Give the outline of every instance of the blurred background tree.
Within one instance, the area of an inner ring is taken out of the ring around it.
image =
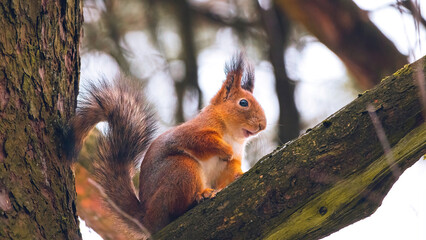
[[[246,169],[262,156],[277,146],[295,138],[307,129],[355,98],[358,92],[372,88],[385,76],[392,73],[405,64],[421,56],[415,52],[417,45],[402,53],[395,45],[370,19],[371,12],[362,9],[352,0],[262,0],[256,1],[233,0],[85,0],[85,18],[82,57],[82,83],[103,76],[111,79],[121,72],[145,84],[146,93],[157,110],[162,124],[159,132],[193,117],[202,107],[206,105],[225,77],[222,70],[225,62],[234,52],[242,49],[257,68],[255,94],[265,109],[268,119],[268,130],[248,144]],[[386,2],[375,9],[388,8],[397,9],[402,16],[410,15],[416,29],[416,44],[424,37],[425,21],[421,14],[419,1],[398,1]],[[79,195],[79,212],[89,225],[106,239],[119,239],[107,232],[95,212],[87,213],[93,209],[83,193],[90,184],[80,184],[77,176],[77,191]],[[336,60],[328,53],[316,58],[316,69],[305,69],[299,62],[308,47],[326,45],[341,61],[347,70],[333,69]],[[314,77],[318,68],[325,68],[330,72],[339,72],[319,81]],[[329,102],[319,102],[311,95],[319,91]],[[90,166],[82,161],[84,170]]]

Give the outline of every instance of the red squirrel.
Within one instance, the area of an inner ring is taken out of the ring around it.
[[[70,158],[75,159],[88,133],[98,122],[107,121],[109,126],[104,136],[100,137],[97,157],[94,162],[96,180],[110,200],[123,212],[131,217],[115,214],[128,228],[137,232],[140,230],[135,219],[153,234],[187,211],[190,207],[204,199],[214,197],[216,193],[242,175],[241,164],[245,141],[266,128],[266,119],[263,109],[253,96],[254,80],[253,68],[245,63],[242,54],[237,54],[225,66],[226,79],[217,93],[206,107],[194,118],[163,133],[150,143],[155,129],[155,121],[151,110],[147,107],[140,87],[125,79],[116,80],[112,84],[104,81],[90,86],[88,92],[79,103],[76,114],[72,121],[67,149]],[[139,196],[137,195],[131,180],[135,169],[140,165],[141,156],[146,152],[140,167]]]

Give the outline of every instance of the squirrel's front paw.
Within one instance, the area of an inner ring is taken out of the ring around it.
[[[230,155],[226,155],[228,156],[223,156],[218,158],[223,161],[228,162],[232,159],[232,156]]]
[[[225,148],[225,147],[221,149],[221,150],[217,152],[217,156],[218,156],[220,160],[228,162],[232,160],[234,156],[233,157],[233,152],[231,147],[228,146],[228,147]]]
[[[219,159],[226,162],[230,162],[233,158],[234,157],[232,153],[226,153],[219,155]]]
[[[218,191],[218,190],[213,189],[209,188],[207,188],[203,190],[203,191],[196,194],[196,200],[198,204],[206,199],[210,198],[214,198],[216,195]]]

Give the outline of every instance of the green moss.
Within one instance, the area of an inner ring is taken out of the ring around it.
[[[391,76],[387,76],[383,78],[379,81],[382,82],[388,80],[390,77],[391,79]]]
[[[11,220],[13,222],[8,226],[11,228],[8,232],[12,233],[11,234],[11,239],[33,239],[33,234],[35,230],[35,229],[32,228],[32,224],[27,224],[29,220],[27,215],[22,214],[18,214],[15,219]]]
[[[412,68],[410,64],[406,64],[405,66],[397,71],[393,74],[391,75],[397,77],[401,75],[408,75],[412,73]]]
[[[370,90],[366,90],[362,93],[360,94],[363,95],[364,95],[370,92]]]

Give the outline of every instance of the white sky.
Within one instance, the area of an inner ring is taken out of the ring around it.
[[[416,240],[426,240],[426,160],[421,160],[412,167],[405,171],[386,197],[381,207],[371,216],[339,231],[323,239],[328,240],[382,239],[395,240],[405,239]],[[289,66],[289,76],[299,81],[296,90],[296,103],[303,120],[312,124],[322,120],[354,99],[357,93],[350,89],[351,83],[348,79],[345,68],[339,59],[330,51],[320,43],[313,42],[300,52],[295,49],[290,49],[285,56]],[[399,12],[393,8],[387,6],[395,1],[383,0],[354,0],[362,9],[375,11],[370,16],[372,20],[387,37],[391,39],[402,53],[410,56],[410,62],[426,55],[426,34],[424,30],[420,31],[420,36],[416,35],[412,19],[406,15],[401,16]],[[230,30],[224,29],[217,34],[215,45],[202,51],[198,57],[200,86],[204,94],[204,103],[208,101],[219,88],[225,76],[223,72],[224,64],[232,53],[239,49],[234,40]],[[265,109],[268,121],[268,131],[274,131],[273,127],[278,118],[278,104],[274,91],[274,78],[271,65],[267,62],[261,62],[256,65],[256,83],[254,95]],[[161,71],[153,71],[148,74],[153,75],[157,80],[148,84],[148,97],[155,103],[160,115],[166,125],[171,123],[175,106],[175,100],[171,97],[167,99],[157,93],[159,88],[166,92],[167,97],[174,95],[170,77],[156,74]],[[84,54],[82,58],[81,78],[83,82],[90,79],[95,79],[102,75],[108,77],[116,75],[118,71],[117,65],[106,54]],[[145,34],[136,32],[128,34],[126,39],[130,49],[137,51],[131,65],[133,69],[149,65],[144,57],[146,51],[137,48],[147,41]],[[81,220],[81,229],[84,239],[101,239],[95,232],[87,229]],[[426,4],[425,0],[420,0],[423,17],[426,13]],[[179,62],[175,62],[169,72],[176,74],[175,69],[179,69]],[[337,89],[330,94],[330,85]],[[266,154],[270,149],[262,149]],[[243,168],[248,169],[247,163]]]

